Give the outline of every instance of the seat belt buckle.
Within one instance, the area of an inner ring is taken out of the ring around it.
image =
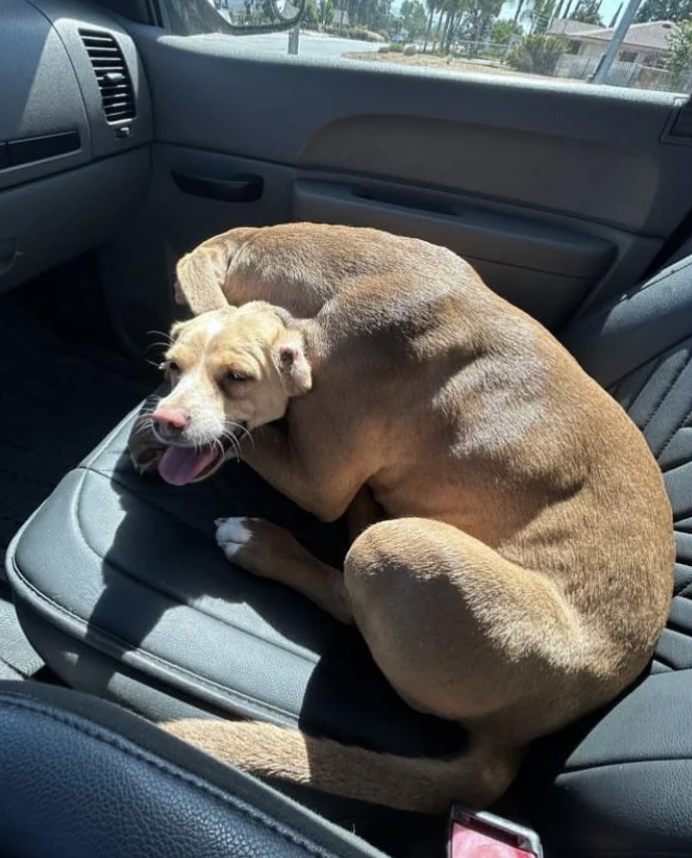
[[[539,836],[535,831],[490,813],[484,812],[476,812],[462,805],[456,804],[451,808],[447,858],[543,858],[543,852]]]

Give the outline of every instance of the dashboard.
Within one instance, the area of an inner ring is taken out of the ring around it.
[[[37,274],[106,240],[135,211],[148,185],[152,131],[151,102],[145,76],[134,42],[115,19],[95,8],[70,0],[1,0],[0,7],[0,179],[0,292],[18,285]]]

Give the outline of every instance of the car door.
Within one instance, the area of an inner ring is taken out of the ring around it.
[[[601,85],[555,77],[512,73],[480,62],[431,66],[399,62],[347,57],[315,58],[308,53],[289,55],[275,37],[251,39],[211,33],[179,35],[160,25],[130,23],[152,93],[154,126],[151,184],[146,206],[131,227],[104,255],[106,273],[118,291],[119,324],[136,341],[143,311],[157,328],[169,311],[170,278],[175,258],[207,237],[233,227],[303,220],[377,227],[447,245],[473,263],[492,288],[555,330],[589,301],[603,299],[631,287],[660,259],[692,210],[692,140],[681,93]],[[127,288],[116,274],[124,258],[143,262],[130,268]],[[168,0],[157,0],[164,20]],[[329,47],[338,38],[322,35]]]

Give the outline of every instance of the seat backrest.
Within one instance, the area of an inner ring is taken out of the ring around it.
[[[692,260],[690,256],[670,266],[644,285],[634,290],[616,303],[583,317],[565,331],[563,341],[582,366],[618,400],[643,432],[661,467],[673,509],[677,550],[674,596],[667,626],[659,642],[654,663],[654,671],[692,668]]]

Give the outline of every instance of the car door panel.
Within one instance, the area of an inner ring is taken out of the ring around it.
[[[677,103],[670,93],[630,92],[551,81],[510,80],[480,75],[464,77],[360,63],[316,63],[299,58],[240,53],[229,36],[170,37],[152,28],[132,28],[153,92],[155,129],[151,207],[163,224],[171,260],[208,236],[238,225],[261,225],[296,219],[374,226],[444,244],[469,259],[496,290],[555,330],[594,294],[604,297],[631,286],[643,273],[690,208],[690,197],[680,189],[692,186],[690,147],[668,144],[664,134]],[[263,183],[262,197],[246,202],[226,202],[181,188],[174,176],[182,171],[217,182],[248,174]]]

